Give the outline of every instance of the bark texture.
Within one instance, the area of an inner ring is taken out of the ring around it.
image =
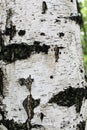
[[[84,72],[82,54],[82,50],[80,42],[80,29],[79,25],[81,21],[77,8],[76,0],[44,0],[46,1],[38,0],[0,0],[0,10],[1,14],[0,19],[0,130],[86,130],[87,110],[87,90],[84,76]]]

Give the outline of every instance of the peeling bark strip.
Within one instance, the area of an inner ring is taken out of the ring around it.
[[[70,107],[74,105],[75,105],[76,109],[76,112],[80,112],[82,104],[83,98],[87,99],[87,88],[74,88],[70,87],[64,90],[65,91],[60,91],[58,94],[53,96],[49,101],[49,103],[55,103],[60,106],[63,106]]]

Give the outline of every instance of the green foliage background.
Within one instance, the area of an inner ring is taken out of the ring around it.
[[[87,74],[87,0],[83,0],[85,1],[82,1],[79,3],[80,7],[80,11],[82,15],[82,18],[83,22],[81,26],[81,41],[83,49],[83,50],[84,64],[86,72]]]

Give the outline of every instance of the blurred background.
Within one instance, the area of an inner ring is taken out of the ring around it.
[[[78,6],[79,4],[79,12],[81,15],[82,22],[81,27],[81,41],[83,50],[84,64],[85,70],[87,75],[87,0],[80,0]]]

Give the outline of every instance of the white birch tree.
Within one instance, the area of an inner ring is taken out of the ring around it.
[[[78,13],[76,0],[44,0],[46,1],[38,0],[0,0],[0,63],[0,130],[86,130],[87,110],[87,92],[85,80],[84,76],[84,72],[82,54],[82,50],[80,42],[80,29],[79,24],[81,23],[80,18]]]

